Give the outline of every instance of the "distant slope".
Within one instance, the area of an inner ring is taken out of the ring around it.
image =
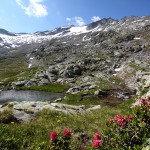
[[[130,17],[128,18],[126,17],[120,20],[115,20],[111,18],[105,18],[100,20],[81,27],[69,26],[65,26],[57,28],[53,30],[45,31],[40,31],[36,32],[33,34],[28,34],[22,33],[24,34],[19,33],[17,34],[9,32],[8,31],[4,29],[0,29],[0,48],[12,48],[19,47],[23,45],[35,43],[41,43],[44,41],[48,41],[53,39],[66,38],[66,37],[69,38],[73,36],[78,36],[82,34],[92,34],[98,32],[104,32],[109,31],[111,30],[119,33],[119,32],[123,33],[130,32],[138,30],[140,30],[145,26],[146,26],[150,25],[150,16],[145,16],[143,17]]]
[[[4,29],[0,28],[0,34],[2,34],[10,36],[15,36],[15,34],[8,31]]]

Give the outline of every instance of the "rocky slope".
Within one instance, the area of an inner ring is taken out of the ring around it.
[[[57,28],[51,31],[37,32],[33,34],[12,34],[8,32],[9,34],[0,31],[0,51],[6,52],[7,51],[13,51],[17,49],[21,51],[24,47],[19,47],[26,45],[26,50],[30,45],[30,50],[25,54],[28,62],[28,67],[30,68],[34,66],[40,66],[40,68],[32,79],[28,80],[22,78],[12,84],[13,87],[18,86],[43,85],[56,82],[65,83],[69,84],[71,87],[68,92],[75,93],[82,91],[104,89],[115,89],[128,88],[134,90],[138,95],[140,90],[144,93],[149,92],[150,82],[150,62],[149,58],[150,54],[150,16],[146,16],[142,17],[126,17],[120,20],[116,20],[109,18],[103,19],[81,27],[68,26]],[[32,48],[33,43],[34,47]]]

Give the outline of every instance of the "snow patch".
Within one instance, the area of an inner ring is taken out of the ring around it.
[[[117,23],[115,22],[114,20],[111,24],[113,25]]]
[[[90,41],[92,39],[90,38],[85,38],[88,36],[85,35],[82,40],[83,41]]]
[[[138,40],[142,38],[139,37],[135,37],[134,40]]]
[[[103,28],[98,26],[98,27],[95,28],[91,31],[93,32],[102,31],[103,29]]]
[[[39,43],[43,41],[52,39],[54,36],[45,35],[43,36],[27,34],[22,34],[14,36],[12,36],[0,34],[0,36],[2,39],[3,40],[0,44],[2,46],[6,44],[6,45],[10,45],[10,47],[6,47],[4,48],[8,48],[12,47],[13,48],[18,47],[24,44]]]
[[[28,68],[31,68],[32,64],[30,64],[29,63]]]
[[[30,63],[29,62],[28,68],[31,68],[32,66],[32,64],[34,57],[30,57],[29,59]]]
[[[115,68],[115,71],[118,72],[122,69],[120,68]]]
[[[34,58],[35,57],[30,57],[30,60],[33,60]]]
[[[79,46],[81,44],[75,44],[73,45]]]
[[[9,49],[11,47],[5,46],[3,47]]]
[[[1,43],[0,42],[0,46],[3,46],[5,44]]]
[[[82,41],[86,41],[86,35],[85,35],[82,40]]]
[[[116,76],[118,74],[113,74],[111,75]]]
[[[86,33],[87,32],[87,28],[86,30],[87,26],[83,26],[81,27],[74,27],[70,28],[70,33],[75,34]]]
[[[109,30],[107,29],[106,27],[104,30],[105,32]]]
[[[17,47],[17,45],[13,44],[10,46],[13,48]]]

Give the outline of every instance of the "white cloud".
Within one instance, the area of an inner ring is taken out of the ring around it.
[[[74,19],[77,25],[79,26],[83,26],[85,23],[83,19],[84,18],[78,17],[74,17]]]
[[[92,22],[95,22],[102,19],[98,16],[94,16],[91,18]]]
[[[70,22],[72,19],[68,17],[67,16],[66,21]]]
[[[41,4],[44,0],[29,0],[29,5],[27,7],[22,4],[22,0],[16,0],[17,4],[23,9],[26,14],[30,16],[41,17],[48,15],[47,9],[45,5]]]
[[[67,22],[68,20],[69,24],[74,24],[78,26],[82,26],[86,24],[85,23],[82,17],[76,17],[78,16],[71,18],[67,17],[66,20]]]

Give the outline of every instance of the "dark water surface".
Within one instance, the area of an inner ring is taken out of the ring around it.
[[[0,104],[4,104],[5,102],[18,101],[45,101],[43,100],[49,101],[54,100],[63,96],[63,93],[56,93],[41,91],[33,91],[29,90],[21,91],[9,90],[7,91],[0,91]]]

